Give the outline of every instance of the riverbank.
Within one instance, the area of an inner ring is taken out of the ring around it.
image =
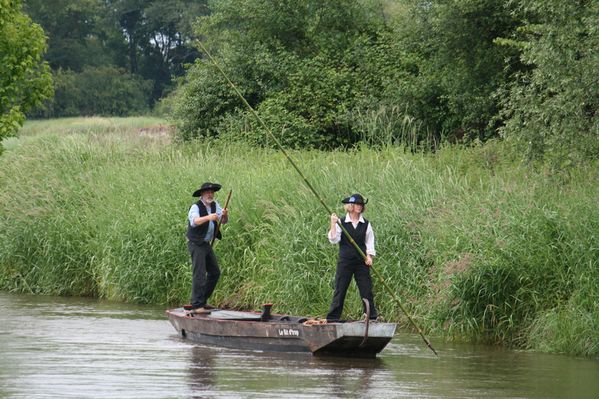
[[[222,182],[221,203],[232,188],[231,219],[216,249],[223,271],[213,302],[223,305],[254,308],[265,302],[274,302],[280,312],[324,316],[332,294],[337,249],[325,240],[328,216],[280,152],[215,141],[173,144],[167,122],[152,118],[71,118],[64,120],[27,122],[19,139],[10,139],[0,160],[0,204],[5,211],[0,221],[0,289],[38,294],[79,295],[142,303],[177,304],[187,302],[190,288],[190,266],[184,238],[186,213],[193,200],[191,193],[206,180]],[[377,238],[376,267],[425,331],[450,338],[590,356],[599,354],[599,208],[599,169],[596,164],[557,176],[527,169],[509,158],[499,143],[471,149],[445,148],[433,155],[412,154],[395,147],[376,151],[365,148],[344,152],[294,151],[293,158],[329,206],[341,213],[340,198],[357,191],[371,199],[365,216],[372,221]],[[405,322],[400,310],[376,282],[376,300],[387,320]],[[345,317],[359,317],[360,301],[355,288],[349,289]]]

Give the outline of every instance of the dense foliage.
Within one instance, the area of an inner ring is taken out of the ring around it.
[[[372,74],[364,57],[383,41],[377,32],[381,22],[378,17],[373,17],[374,9],[363,2],[347,1],[324,2],[318,1],[248,1],[211,2],[211,15],[200,20],[198,33],[208,38],[233,81],[237,83],[250,103],[280,137],[281,141],[292,147],[331,147],[350,144],[356,141],[356,132],[351,129],[350,115],[356,104],[368,102],[371,93],[380,90],[380,80]],[[211,65],[198,61],[187,76],[187,83],[182,89],[176,112],[184,137],[232,135],[263,144],[264,136],[247,111]]]
[[[0,219],[0,289],[39,294],[88,295],[126,301],[179,304],[188,302],[191,270],[184,236],[187,211],[193,200],[191,193],[205,180],[223,183],[222,202],[228,189],[233,189],[230,223],[224,227],[224,239],[215,246],[224,273],[213,298],[218,305],[255,309],[263,302],[274,302],[278,312],[324,316],[332,296],[337,249],[325,239],[329,217],[280,152],[243,145],[209,141],[170,145],[160,120],[94,118],[29,122],[20,139],[11,140],[0,162],[0,204],[6,215]],[[290,152],[327,204],[340,213],[342,196],[358,191],[370,198],[366,216],[372,221],[377,239],[376,268],[426,333],[442,334],[458,339],[596,356],[599,352],[599,212],[599,170],[597,162],[573,168],[567,178],[523,169],[505,156],[505,146],[496,144],[465,149],[444,146],[434,155],[409,154],[394,146],[375,151],[365,148],[345,152],[295,151]],[[408,326],[403,314],[376,281],[375,294],[382,316]],[[360,317],[361,307],[356,288],[351,290],[346,305],[346,317]]]
[[[211,13],[197,21],[197,30],[225,72],[237,85],[257,112],[288,146],[326,148],[351,145],[361,141],[373,145],[399,142],[412,148],[417,146],[436,147],[442,141],[474,143],[504,136],[523,145],[528,160],[550,158],[558,166],[596,158],[598,137],[596,110],[599,91],[595,73],[599,46],[597,30],[597,3],[592,1],[569,2],[534,0],[519,2],[499,0],[456,0],[383,2],[366,0],[325,2],[317,0],[288,1],[260,0],[247,1],[209,2]],[[260,144],[269,144],[264,133],[211,63],[202,58],[193,65],[177,95],[174,111],[182,137],[232,136]]]
[[[519,69],[519,64],[514,61],[518,54],[515,50],[498,46],[494,42],[497,38],[509,35],[515,30],[517,20],[504,1],[492,0],[457,0],[424,2],[416,0],[407,2],[410,6],[409,11],[400,15],[394,25],[394,37],[407,52],[415,59],[414,68],[406,79],[392,79],[387,86],[385,96],[390,101],[399,104],[436,134],[438,140],[461,141],[468,143],[479,140],[483,141],[497,137],[497,128],[501,122],[496,119],[500,107],[495,92],[509,82],[512,74]]]
[[[43,60],[43,53],[45,49],[45,39],[42,29],[23,13],[21,1],[17,0],[0,0],[0,144],[0,154],[2,150],[2,139],[16,133],[24,121],[26,112],[33,107],[40,104],[43,99],[51,95],[51,80],[48,66]]]
[[[388,64],[387,69],[394,72],[401,67],[400,49],[393,47],[392,39],[379,16],[378,3],[347,1],[326,2],[309,0],[297,1],[272,1],[268,0],[248,2],[238,0],[229,2],[211,2],[211,14],[198,22],[198,33],[206,38],[230,77],[240,88],[250,103],[285,144],[291,147],[320,147],[328,148],[353,144],[359,139],[360,131],[357,127],[358,112],[371,107],[375,94],[382,90],[384,77],[375,71],[384,62]],[[187,75],[187,83],[182,87],[175,112],[183,137],[228,135],[262,144],[267,140],[248,112],[212,66],[205,62],[197,62]]]
[[[109,66],[100,67],[86,67],[79,73],[69,70],[58,69],[54,74],[54,86],[55,96],[45,104],[44,108],[39,110],[38,114],[47,117],[55,117],[103,115],[113,115],[117,116],[138,115],[147,111],[149,107],[148,101],[152,88],[152,82],[144,80],[138,75],[131,74],[121,69]]]
[[[506,125],[503,130],[504,135],[513,140],[530,159],[550,158],[558,170],[586,159],[597,159],[599,155],[599,78],[597,74],[599,67],[599,3],[595,1],[520,0],[516,12],[523,16],[522,23],[512,39],[503,42],[520,49],[522,62],[528,66],[511,82],[505,108]]]
[[[146,110],[174,87],[176,77],[184,74],[184,64],[192,62],[198,55],[198,51],[190,44],[193,37],[191,25],[194,18],[206,12],[204,0],[172,0],[167,2],[151,0],[25,0],[26,10],[33,20],[43,27],[48,38],[48,51],[46,58],[55,76],[67,73],[75,80],[86,85],[94,85],[93,78],[91,82],[84,81],[91,76],[89,71],[98,68],[112,71],[110,79],[121,78],[130,82],[143,80],[151,82],[151,91],[143,91]],[[85,115],[90,111],[88,104],[60,96],[46,106],[37,116],[67,116],[79,111],[76,115]],[[130,109],[122,110],[117,106],[114,115],[140,113],[137,98]],[[115,102],[124,101],[118,98],[118,88],[114,89]],[[104,105],[92,108],[107,109]],[[61,89],[59,81],[56,89]]]

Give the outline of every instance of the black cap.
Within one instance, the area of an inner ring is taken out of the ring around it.
[[[350,197],[344,198],[341,202],[345,204],[359,204],[364,205],[368,203],[368,199],[364,200],[365,199],[361,195],[356,193],[356,194],[351,195]]]
[[[222,186],[220,184],[214,183],[206,182],[202,184],[200,188],[193,193],[193,197],[199,197],[202,195],[203,191],[210,190],[211,190],[215,192],[220,190]]]

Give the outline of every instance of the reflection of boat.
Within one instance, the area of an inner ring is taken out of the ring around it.
[[[389,323],[357,321],[351,322],[334,322],[323,324],[301,317],[281,315],[270,315],[270,308],[266,309],[262,312],[245,312],[225,310],[213,310],[208,314],[192,314],[181,308],[166,311],[171,323],[182,337],[203,344],[233,348],[285,352],[310,352],[316,355],[325,355],[359,357],[375,357],[394,336],[396,324]]]

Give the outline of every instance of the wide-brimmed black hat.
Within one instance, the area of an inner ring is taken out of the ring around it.
[[[361,195],[356,193],[356,194],[351,195],[350,197],[344,198],[341,202],[345,204],[359,204],[364,205],[368,203],[368,199],[364,200],[365,199]]]
[[[222,186],[220,184],[214,183],[206,182],[202,184],[200,188],[193,193],[193,197],[199,197],[201,196],[203,191],[209,190],[213,190],[215,192],[220,190]]]

